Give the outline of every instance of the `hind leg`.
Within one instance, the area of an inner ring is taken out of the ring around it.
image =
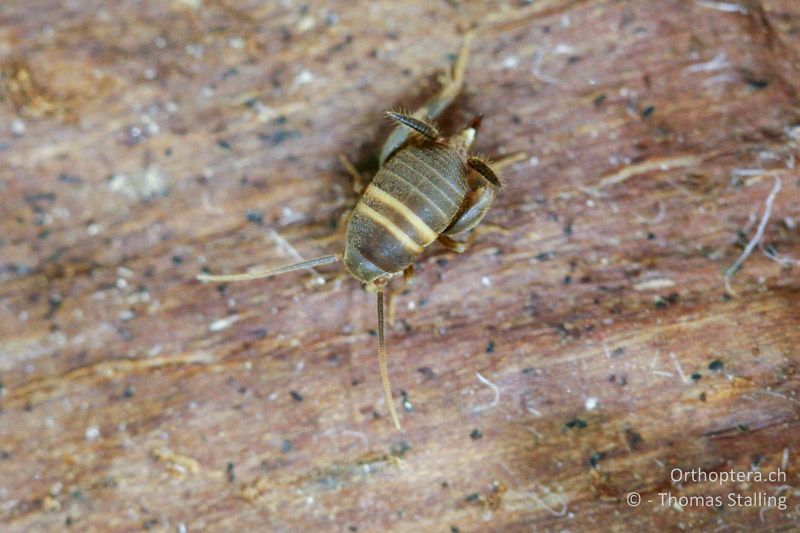
[[[473,231],[465,241],[458,241],[450,236],[473,230],[483,219],[490,208],[495,198],[494,190],[490,186],[484,185],[468,194],[461,212],[451,224],[438,238],[438,242],[451,251],[458,253],[463,253],[472,245],[477,236],[478,231]]]
[[[443,233],[445,235],[454,235],[468,231],[476,227],[484,218],[491,206],[495,198],[494,190],[489,186],[484,185],[473,191],[468,193],[461,211],[457,217]]]
[[[483,159],[470,157],[467,162],[468,166],[476,172],[470,175],[469,182],[472,189],[466,196],[460,211],[448,228],[439,236],[438,241],[448,249],[457,253],[463,253],[471,246],[477,235],[477,231],[473,231],[465,241],[458,241],[449,236],[471,231],[476,228],[488,212],[495,198],[495,188],[501,187],[501,182],[495,171],[496,165],[491,166]],[[503,166],[510,164],[506,162]]]
[[[340,163],[351,177],[354,192],[359,198],[372,179],[364,176],[358,171],[354,165],[345,154],[340,154],[339,159]]]
[[[487,184],[491,184],[496,187],[501,187],[501,182],[496,172],[501,168],[508,166],[525,158],[527,154],[517,153],[490,164],[483,159],[474,157],[469,157],[467,163],[480,177],[473,174],[470,178],[470,185],[472,189],[467,195],[460,212],[448,228],[444,230],[443,235],[453,235],[465,232],[474,228],[482,221],[495,199],[495,188]],[[465,249],[454,249],[452,243],[442,243],[455,251],[461,252]]]
[[[403,281],[399,286],[388,289],[386,293],[387,297],[387,318],[390,326],[394,326],[395,321],[396,301],[396,297],[403,293],[406,290],[414,283],[414,265],[412,264],[403,271]]]
[[[443,72],[439,79],[442,86],[439,91],[409,116],[420,121],[429,121],[440,115],[459,93],[463,85],[468,56],[468,46],[473,37],[472,31],[464,35],[462,45],[452,66]],[[387,139],[382,147],[379,162],[381,167],[397,149],[406,142],[412,130],[402,125],[396,128]]]

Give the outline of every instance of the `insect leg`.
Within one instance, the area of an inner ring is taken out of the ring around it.
[[[495,198],[495,191],[494,186],[500,186],[500,181],[496,173],[500,168],[505,167],[525,159],[527,155],[521,152],[504,158],[489,165],[484,159],[476,157],[469,157],[467,163],[477,174],[470,175],[470,183],[471,191],[467,194],[459,213],[450,225],[439,238],[439,242],[452,251],[461,253],[467,249],[477,237],[474,231],[465,242],[460,242],[448,237],[474,229],[485,217]]]
[[[245,281],[266,278],[285,273],[311,268],[336,262],[341,260],[340,254],[333,254],[271,269],[260,269],[245,273],[241,273],[229,275],[217,275],[201,274],[196,277],[199,281],[206,282],[222,282]]]
[[[463,85],[469,50],[469,45],[474,35],[473,32],[468,32],[464,36],[460,50],[452,66],[445,71],[440,77],[441,87],[438,93],[428,99],[423,106],[409,116],[419,120],[430,120],[436,118],[453,101],[460,91]],[[385,142],[381,150],[379,162],[382,166],[396,150],[405,143],[410,134],[410,130],[403,126],[398,126],[390,135]]]
[[[504,168],[511,165],[522,161],[528,158],[528,154],[524,152],[517,152],[517,153],[503,157],[499,159],[492,161],[491,167],[495,172],[500,171]]]
[[[455,98],[459,93],[463,85],[469,52],[469,45],[474,36],[474,32],[470,31],[465,34],[462,43],[461,47],[455,60],[450,69],[446,70],[442,74],[439,79],[442,86],[439,92],[428,100],[415,114],[421,116],[433,119],[437,117]]]
[[[340,153],[339,158],[340,163],[351,177],[353,185],[353,189],[356,195],[360,196],[372,180],[364,176],[360,173],[346,155]]]
[[[403,281],[399,286],[389,289],[386,294],[387,298],[387,317],[390,327],[393,327],[395,323],[396,312],[396,297],[400,295],[410,287],[414,282],[414,265],[412,264],[407,267],[403,272]]]
[[[437,240],[442,245],[449,250],[456,253],[463,253],[470,248],[476,239],[477,235],[477,231],[473,231],[464,242],[458,241],[446,235],[440,235]]]
[[[449,227],[444,230],[443,235],[455,235],[472,229],[478,225],[484,218],[491,206],[495,198],[495,193],[492,187],[484,185],[475,190],[467,194],[462,210]]]

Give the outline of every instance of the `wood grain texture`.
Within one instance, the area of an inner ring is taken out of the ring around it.
[[[798,521],[800,405],[798,367],[800,336],[800,179],[794,165],[800,139],[800,8],[794,0],[450,2],[228,2],[220,0],[81,2],[5,0],[0,7],[0,514],[4,531],[139,531],[323,530],[327,531],[790,530]],[[436,76],[471,24],[478,24],[464,91],[438,125],[447,133],[484,113],[476,148],[493,156],[525,150],[529,159],[504,171],[505,185],[474,248],[464,256],[432,249],[418,265],[416,287],[398,300],[399,322],[388,334],[393,385],[408,398],[402,434],[386,418],[377,370],[374,297],[331,267],[319,268],[323,286],[308,274],[217,287],[192,280],[203,267],[220,274],[339,251],[343,241],[339,218],[352,204],[349,179],[337,159],[344,152],[369,171],[390,128],[383,110],[420,104],[436,87]],[[658,492],[679,496],[763,493],[787,498],[787,507],[660,505]],[[786,473],[778,483],[673,483],[673,468]],[[725,288],[722,275],[753,237],[776,179],[782,183],[758,246]],[[646,500],[634,509],[625,503],[631,490]]]

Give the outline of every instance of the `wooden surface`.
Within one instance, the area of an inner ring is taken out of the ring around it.
[[[800,376],[799,178],[794,162],[800,140],[800,8],[794,0],[450,2],[232,2],[220,0],[81,2],[5,0],[0,7],[0,517],[3,531],[243,531],[467,531],[790,530],[800,520]],[[328,282],[314,286],[308,274],[220,287],[193,281],[199,271],[231,272],[339,251],[343,236],[337,221],[352,202],[348,178],[336,157],[344,152],[368,171],[388,130],[384,108],[420,104],[436,87],[436,77],[472,23],[478,25],[464,91],[440,123],[447,132],[484,113],[477,149],[493,156],[525,150],[529,159],[505,171],[505,186],[474,249],[461,257],[433,248],[418,265],[417,285],[398,301],[399,323],[388,334],[394,388],[406,394],[402,434],[389,424],[377,374],[374,297],[330,266],[318,269]],[[787,498],[787,507],[661,505],[659,492],[677,496],[763,493]],[[785,472],[777,483],[671,482],[670,470]],[[756,232],[778,179],[762,242],[724,286],[723,276]],[[645,500],[633,509],[625,500],[633,490]]]

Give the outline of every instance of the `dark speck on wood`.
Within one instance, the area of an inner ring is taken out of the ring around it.
[[[607,97],[606,94],[599,94],[594,98],[593,102],[595,106],[595,107],[599,107],[603,104]]]
[[[70,184],[78,184],[82,183],[81,178],[70,174],[60,174],[58,177],[59,181]]]
[[[297,130],[287,130],[281,129],[273,133],[264,133],[257,135],[262,142],[275,146],[279,145],[288,140],[301,138],[302,134]]]
[[[427,379],[435,379],[437,376],[434,370],[429,367],[426,366],[424,367],[417,368],[417,371],[421,374]]]
[[[401,392],[401,404],[406,412],[413,412],[413,404],[411,404],[410,400],[409,400],[407,391],[403,390]]]
[[[393,443],[390,449],[390,454],[395,457],[403,457],[407,452],[411,450],[411,446],[404,440],[400,440],[400,441]]]
[[[258,212],[250,210],[246,210],[246,219],[251,222],[257,225],[263,225],[263,213]]]
[[[766,88],[769,84],[768,80],[765,79],[748,77],[746,81],[751,87],[758,90]]]
[[[580,418],[576,418],[571,420],[566,423],[566,427],[570,429],[583,429],[588,426],[587,422]]]
[[[605,458],[606,454],[602,452],[595,452],[590,456],[589,463],[592,468],[596,468],[600,461],[604,458]]]
[[[634,430],[630,428],[626,428],[624,432],[627,444],[630,449],[637,449],[643,441],[642,437],[639,433]]]

